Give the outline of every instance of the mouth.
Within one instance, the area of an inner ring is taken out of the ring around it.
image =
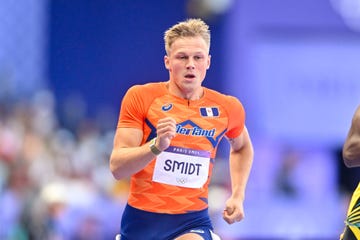
[[[193,74],[187,74],[183,77],[185,77],[185,79],[192,80],[196,78],[197,77]]]

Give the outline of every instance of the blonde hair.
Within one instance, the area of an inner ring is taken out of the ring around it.
[[[202,37],[208,46],[209,50],[210,48],[210,37],[211,39],[209,27],[203,20],[199,19],[188,19],[186,20],[178,23],[174,25],[167,30],[165,32],[164,37],[166,54],[169,55],[170,53],[170,49],[175,40],[185,37],[195,37],[199,36]]]

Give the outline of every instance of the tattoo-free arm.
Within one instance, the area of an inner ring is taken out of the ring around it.
[[[145,167],[155,156],[150,150],[149,143],[141,144],[143,136],[143,132],[139,129],[133,128],[118,128],[115,133],[113,149],[110,158],[110,169],[114,177],[117,179],[125,178],[139,171]]]
[[[133,128],[118,128],[116,131],[113,150],[110,157],[110,168],[112,173],[116,179],[127,177],[141,170],[152,160],[157,156],[150,150],[149,142],[141,145],[143,137],[143,132],[141,129]],[[169,147],[172,139],[176,134],[176,120],[170,117],[166,117],[158,120],[156,127],[156,132],[157,136],[155,144],[156,148],[162,151]]]
[[[238,137],[233,139],[229,139],[231,147],[230,156],[230,173],[231,181],[232,193],[229,199],[227,200],[225,210],[223,216],[226,222],[231,223],[242,220],[244,217],[243,203],[245,196],[245,191],[251,168],[253,160],[253,154],[254,156],[253,147],[247,130],[245,126],[243,133]]]
[[[343,147],[343,159],[346,166],[351,168],[352,167],[359,167],[360,165],[360,105],[355,112],[352,121],[348,134]]]

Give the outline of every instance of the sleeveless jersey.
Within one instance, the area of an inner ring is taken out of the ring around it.
[[[151,212],[160,213],[179,214],[203,210],[208,207],[208,187],[211,177],[214,160],[219,142],[225,136],[232,138],[238,137],[243,132],[245,117],[245,112],[242,105],[238,99],[204,87],[204,94],[200,100],[187,100],[173,95],[169,93],[165,82],[160,82],[141,85],[135,85],[128,90],[122,101],[118,124],[117,128],[137,128],[143,131],[142,145],[156,136],[156,126],[159,119],[170,116],[176,120],[176,136],[172,139],[170,147],[155,158],[142,170],[131,176],[128,204],[135,208]]]
[[[347,216],[345,223],[346,225],[344,231],[341,235],[340,238],[341,240],[360,239],[360,182],[357,187],[353,193],[348,209]]]

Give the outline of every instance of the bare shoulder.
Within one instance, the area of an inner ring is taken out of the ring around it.
[[[354,119],[356,119],[360,121],[360,105],[359,105],[356,110],[354,114]]]
[[[359,167],[360,165],[360,105],[355,112],[352,120],[350,128],[343,147],[343,156],[344,162],[347,167]]]

